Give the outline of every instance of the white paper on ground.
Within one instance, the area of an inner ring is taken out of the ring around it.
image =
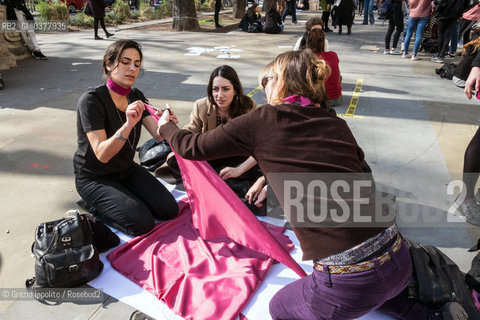
[[[177,315],[165,305],[166,304],[113,269],[106,257],[113,249],[105,253],[101,254],[101,259],[104,264],[104,268],[100,276],[89,283],[92,287],[100,289],[107,294],[127,304],[156,319],[165,320],[182,320],[183,318]],[[271,319],[269,312],[269,302],[278,290],[299,278],[292,270],[279,263],[274,263],[270,269],[265,279],[248,303],[242,313],[250,320],[264,320]],[[301,261],[302,254],[298,240],[292,231],[288,230],[285,233],[296,247],[291,253],[292,256],[307,273],[311,273],[312,269],[312,261]],[[187,195],[184,192],[176,190],[174,185],[171,185],[159,179],[175,197],[178,202]],[[394,318],[375,312],[373,312],[359,319],[363,320],[391,320]],[[121,245],[133,237],[112,229],[121,239]],[[271,220],[272,224],[279,224],[279,219],[264,217],[260,220],[267,222]]]

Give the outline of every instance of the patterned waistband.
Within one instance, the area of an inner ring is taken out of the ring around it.
[[[366,271],[371,270],[375,268],[375,263],[374,259],[377,259],[380,265],[384,264],[392,259],[390,252],[386,252],[373,259],[359,263],[351,265],[342,266],[338,266],[332,265],[326,266],[331,274],[340,274],[357,273]],[[402,237],[398,233],[395,243],[391,246],[393,253],[398,252],[402,245],[403,241]],[[315,269],[321,272],[324,272],[324,265],[316,263],[314,265]]]
[[[389,243],[393,242],[396,238],[398,234],[398,229],[396,225],[393,225],[382,232],[347,250],[327,257],[320,260],[313,260],[314,263],[325,265],[351,265],[363,261],[379,252],[383,252],[383,249],[387,247]]]

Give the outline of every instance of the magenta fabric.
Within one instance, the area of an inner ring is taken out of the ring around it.
[[[131,87],[127,88],[122,87],[113,81],[113,79],[109,78],[108,79],[106,83],[107,87],[114,92],[120,95],[125,96],[131,91]]]
[[[176,158],[181,171],[185,189],[192,203],[193,223],[203,239],[212,239],[225,236],[241,245],[269,256],[293,270],[301,277],[305,277],[306,273],[289,254],[272,236],[238,197],[225,183],[208,163],[204,161],[187,161],[175,153]]]
[[[180,212],[177,218],[159,224],[147,234],[134,238],[109,254],[107,257],[113,267],[119,272],[166,303],[174,312],[186,319],[197,319],[202,320],[235,319],[248,302],[250,298],[264,279],[273,260],[265,255],[237,244],[228,238],[222,237],[207,241],[202,239],[192,224],[192,213],[187,199],[179,203]],[[269,227],[269,231],[287,248],[292,246],[288,238],[282,234],[285,228]]]
[[[297,94],[284,98],[283,100],[289,103],[293,103],[299,101],[301,106],[309,106],[316,105],[307,97],[301,96]]]
[[[472,296],[476,307],[479,312],[480,310],[480,295],[476,290],[472,290]]]
[[[200,234],[203,239],[209,239],[225,236],[242,245],[253,250],[263,253],[290,268],[303,278],[308,275],[266,230],[260,222],[218,175],[206,161],[187,161],[175,153],[178,164],[181,170],[184,186],[189,198],[194,205],[192,206],[194,226],[199,229]],[[301,103],[312,103],[308,98],[297,95],[285,99],[300,99]],[[157,122],[158,118],[153,107],[146,105],[147,109]]]

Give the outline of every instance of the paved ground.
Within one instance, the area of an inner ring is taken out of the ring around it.
[[[145,73],[136,83],[154,105],[172,104],[183,126],[187,121],[193,101],[206,95],[206,85],[211,70],[221,64],[230,64],[237,70],[247,93],[257,87],[257,77],[260,70],[279,53],[290,49],[303,31],[303,21],[319,12],[299,14],[300,25],[294,26],[287,21],[285,33],[279,35],[249,34],[237,31],[226,33],[177,33],[118,28],[113,38],[102,41],[93,41],[93,31],[38,36],[39,42],[49,61],[21,60],[17,68],[2,72],[6,87],[0,95],[0,288],[23,288],[25,278],[33,275],[33,259],[30,250],[35,228],[39,223],[59,218],[68,209],[76,208],[77,195],[75,190],[71,159],[76,147],[76,102],[85,88],[101,83],[101,56],[107,45],[119,38],[131,38],[143,44]],[[480,236],[479,229],[461,223],[446,222],[446,213],[455,196],[445,193],[449,182],[461,173],[465,148],[478,127],[478,101],[467,101],[462,91],[434,73],[435,64],[421,53],[422,60],[415,62],[396,56],[383,55],[383,39],[387,27],[380,23],[370,26],[363,26],[358,17],[351,36],[327,33],[330,49],[338,53],[343,80],[344,103],[336,110],[345,114],[358,79],[363,79],[363,84],[355,116],[346,119],[363,149],[378,181],[397,194],[401,212],[399,222],[404,233],[414,239],[439,246],[467,272],[473,255],[465,252]],[[0,319],[60,318],[79,319],[128,319],[133,309],[108,297],[102,304],[86,304],[64,303],[54,307],[47,307],[35,301],[0,300]],[[190,47],[214,48],[220,45],[242,50],[230,53],[240,55],[239,59],[218,59],[219,51],[207,52],[198,56],[186,55]],[[259,92],[253,96],[257,102],[264,103],[263,94]],[[149,138],[144,133],[142,140]]]

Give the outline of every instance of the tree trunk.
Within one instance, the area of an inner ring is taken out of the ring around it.
[[[173,20],[172,29],[179,31],[200,31],[200,28],[197,17],[195,4],[194,0],[172,0]]]
[[[275,0],[264,0],[263,4],[262,11],[267,12],[270,8],[272,4],[278,2]],[[282,12],[279,13],[282,14]]]
[[[246,11],[246,0],[234,0],[233,3],[233,14],[235,18],[239,19],[243,18],[244,15]]]

